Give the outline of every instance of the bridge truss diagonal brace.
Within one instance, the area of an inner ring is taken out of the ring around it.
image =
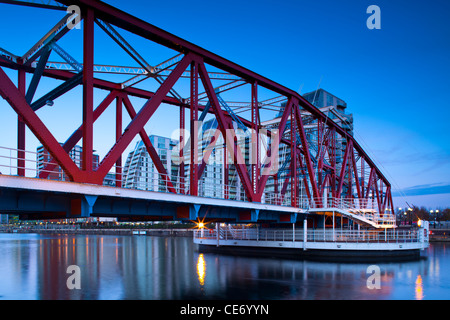
[[[101,162],[96,173],[97,180],[103,179],[133,139],[144,127],[144,126],[158,108],[169,91],[174,85],[191,62],[193,58],[191,54],[188,53],[178,64],[169,76],[159,88],[153,96],[148,100],[126,128],[124,132]]]
[[[252,185],[250,179],[250,177],[244,162],[241,151],[234,140],[229,133],[228,135],[226,131],[235,132],[231,121],[225,117],[224,113],[220,106],[218,99],[215,92],[203,61],[199,65],[199,74],[206,92],[211,103],[223,136],[225,137],[228,150],[233,157],[233,160],[237,171],[243,185],[244,190],[247,196],[248,200],[252,202],[256,200],[255,195],[252,190]],[[233,152],[230,151],[230,146],[233,150]]]
[[[162,176],[162,178],[165,182],[167,186],[169,191],[173,193],[177,193],[168,175],[167,171],[162,163],[158,154],[156,150],[150,140],[144,128],[139,132],[139,134],[157,170]],[[136,112],[132,104],[127,95],[123,94],[121,96],[123,100],[126,109],[129,115],[132,120],[136,117]]]
[[[26,100],[30,105],[32,101],[40,80],[42,76],[46,64],[51,52],[51,49],[46,47],[42,55],[38,63],[27,91],[26,96]]]
[[[26,101],[25,96],[19,92],[19,91],[3,70],[0,67],[0,95],[6,100],[14,110],[23,120],[36,137],[50,154],[67,174],[71,180],[82,180],[83,173],[82,173],[74,162],[44,124]]]
[[[118,95],[118,91],[114,90],[108,94],[105,98],[94,111],[94,122],[96,121]],[[82,125],[77,129],[75,130],[62,146],[65,152],[69,153],[81,139],[83,135]],[[53,158],[39,174],[39,178],[46,179],[51,171],[55,168],[57,164]]]

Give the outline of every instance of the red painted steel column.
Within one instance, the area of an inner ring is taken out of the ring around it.
[[[301,169],[301,173],[303,176],[303,184],[305,189],[306,195],[309,201],[311,201],[311,193],[308,185],[308,181],[306,177],[307,176],[305,170],[302,168],[304,167],[301,154],[300,155],[300,151],[297,155],[298,157],[298,162]]]
[[[364,192],[365,170],[364,164],[365,162],[364,158],[361,158],[361,198],[364,198]]]
[[[320,195],[322,195],[323,185],[324,181],[322,181],[323,162],[322,151],[323,146],[322,143],[323,141],[324,125],[321,120],[322,119],[317,119],[317,144],[318,148],[317,159],[318,162],[317,167],[318,165],[317,174],[317,180],[319,192]]]
[[[333,169],[332,175],[331,175],[330,179],[331,193],[331,197],[335,199],[336,189],[336,168],[337,164],[336,155],[337,141],[336,136],[336,132],[334,128],[331,128],[331,133],[332,137],[331,142],[331,146],[329,150],[331,150],[331,165]]]
[[[351,147],[352,149],[352,144],[351,140],[348,139],[347,141],[347,145],[345,151],[343,161],[341,166],[341,170],[339,178],[339,183],[336,195],[339,198],[343,197],[342,196],[342,190],[345,178],[345,174],[347,170],[348,159],[350,150]]]
[[[94,53],[94,13],[92,9],[87,9],[84,19],[83,40],[83,139],[82,162],[82,169],[85,175],[83,180],[89,179],[90,174],[93,170],[93,125],[94,121],[93,110],[93,75]]]
[[[315,202],[317,206],[322,207],[322,201],[319,194],[318,190],[318,186],[316,182],[313,164],[312,161],[309,150],[309,145],[307,141],[306,134],[304,128],[299,105],[297,100],[293,107],[296,112],[296,121],[298,125],[298,129],[304,153],[305,160],[310,181],[313,191],[313,197]]]
[[[185,176],[184,160],[185,130],[185,108],[182,106],[180,106],[180,139],[179,144],[180,148],[179,153],[179,160],[180,166],[179,170],[180,182],[180,193],[183,194],[185,193],[185,179],[184,174]]]
[[[258,190],[258,186],[260,171],[260,166],[259,143],[259,121],[258,113],[259,115],[258,104],[258,91],[257,93],[258,86],[256,80],[252,85],[252,101],[251,105],[252,137],[252,162],[251,166],[252,174],[252,186],[255,197],[254,201],[261,201],[261,195]]]
[[[357,165],[354,150],[354,148],[352,148],[352,161],[354,173],[355,183],[357,191],[358,198],[361,199],[362,197],[361,192],[361,188],[359,178]]]
[[[18,115],[17,143],[17,172],[18,176],[25,176],[25,151],[24,153],[25,147],[25,134],[26,130],[25,123],[20,115]],[[21,94],[25,97],[26,91],[26,75],[25,70],[19,68],[18,73],[18,88]]]
[[[191,79],[190,98],[190,133],[191,137],[190,154],[190,195],[198,196],[198,168],[197,164],[198,160],[198,126],[197,128],[198,115],[198,62],[194,60],[191,64]]]
[[[291,178],[291,207],[297,207],[297,156],[296,121],[296,115],[295,108],[292,108],[291,117],[291,129],[290,133],[291,145],[291,168],[290,172]]]
[[[118,96],[116,99],[116,141],[121,137],[122,133],[122,97]],[[115,173],[115,186],[118,187],[122,187],[122,155],[117,159],[116,164]]]

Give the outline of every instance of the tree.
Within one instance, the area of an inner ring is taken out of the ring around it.
[[[412,219],[413,221],[417,221],[418,219],[425,220],[430,220],[430,215],[428,210],[424,207],[413,207],[413,209],[412,213],[413,217]]]
[[[449,221],[450,219],[450,208],[447,208],[442,211],[441,217],[441,221]]]

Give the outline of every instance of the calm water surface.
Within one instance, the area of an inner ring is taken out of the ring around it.
[[[428,258],[412,262],[378,264],[381,270],[381,289],[367,289],[367,264],[351,264],[240,257],[205,253],[199,253],[190,238],[171,238],[142,236],[70,235],[0,234],[0,299],[89,299],[93,300],[112,299],[156,299],[160,300],[181,299],[317,299],[408,299],[450,299],[450,244],[432,243],[429,249],[422,253]],[[69,265],[79,265],[81,289],[68,290],[67,281],[71,274],[66,271]]]

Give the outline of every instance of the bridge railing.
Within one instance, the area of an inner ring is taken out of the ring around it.
[[[123,176],[122,187],[126,188],[151,191],[166,192],[171,192],[173,189],[176,193],[183,194],[189,194],[189,189],[190,181],[189,177],[170,174],[163,174],[159,173],[154,169],[146,170],[142,168],[137,175],[130,175],[124,172]],[[218,172],[216,176],[207,176],[203,176],[199,179],[198,186],[198,195],[203,197],[235,200],[244,201],[246,200],[245,192],[239,185],[223,184],[223,178]]]
[[[46,170],[38,168],[38,161],[39,153],[30,151],[11,148],[5,147],[0,147],[0,173],[7,175],[19,175],[19,171],[21,170],[24,172],[24,176],[29,177],[37,177],[40,170],[42,173]],[[52,170],[50,171],[45,171],[51,174],[54,180],[63,180],[64,176],[63,171]],[[43,161],[41,163],[44,167],[51,162]],[[18,160],[22,160],[22,165],[20,165]]]
[[[189,176],[184,176],[169,174],[162,174],[150,165],[149,167],[141,166],[137,168],[130,167],[126,172],[125,167],[113,166],[112,171],[104,178],[103,185],[114,186],[120,185],[123,188],[162,192],[170,192],[174,191],[183,194],[189,194]],[[69,177],[57,166],[51,170],[46,170],[47,165],[51,164],[51,158],[48,154],[5,147],[0,147],[0,174],[11,175],[19,175],[19,169],[22,169],[25,177],[37,178],[42,173],[48,173],[47,179],[62,181],[69,181]],[[214,198],[227,199],[245,201],[246,197],[245,193],[238,181],[234,184],[224,184],[220,173],[213,173],[210,175],[205,173],[199,180],[198,191],[199,196]],[[23,165],[19,166],[17,160],[23,160]],[[81,158],[76,164],[81,167]]]
[[[292,197],[288,194],[284,195],[280,193],[265,193],[262,202],[268,204],[287,206],[291,206],[292,204]],[[296,200],[296,207],[303,209],[306,209],[310,208],[310,204],[311,200],[306,197],[302,197],[298,196]]]
[[[125,167],[113,166],[114,172],[110,172],[104,179],[104,185],[119,186],[123,188],[162,192],[174,192],[184,194],[189,194],[189,176],[182,176],[170,174],[160,174],[151,164],[147,166],[130,166],[127,170]],[[35,178],[44,172],[48,173],[48,179],[63,181],[70,180],[58,166],[51,170],[46,170],[47,165],[51,163],[51,159],[48,154],[4,147],[0,147],[0,174],[17,175],[21,168],[25,176]],[[381,224],[395,225],[395,217],[389,212],[379,214],[376,199],[342,198],[320,198],[310,199],[301,196],[296,198],[296,206],[304,210],[317,209],[340,209],[345,210],[371,221]],[[237,179],[235,184],[225,184],[221,172],[209,172],[205,172],[199,180],[198,195],[203,197],[247,201],[244,190]],[[261,203],[284,206],[292,206],[291,194],[285,194],[270,192],[264,192]],[[19,168],[18,161],[20,155],[23,165]],[[81,158],[76,164],[81,166]]]
[[[357,198],[315,198],[309,202],[309,207],[314,209],[321,208],[336,208],[346,210],[358,209],[361,210],[378,210],[378,205],[375,199]]]

